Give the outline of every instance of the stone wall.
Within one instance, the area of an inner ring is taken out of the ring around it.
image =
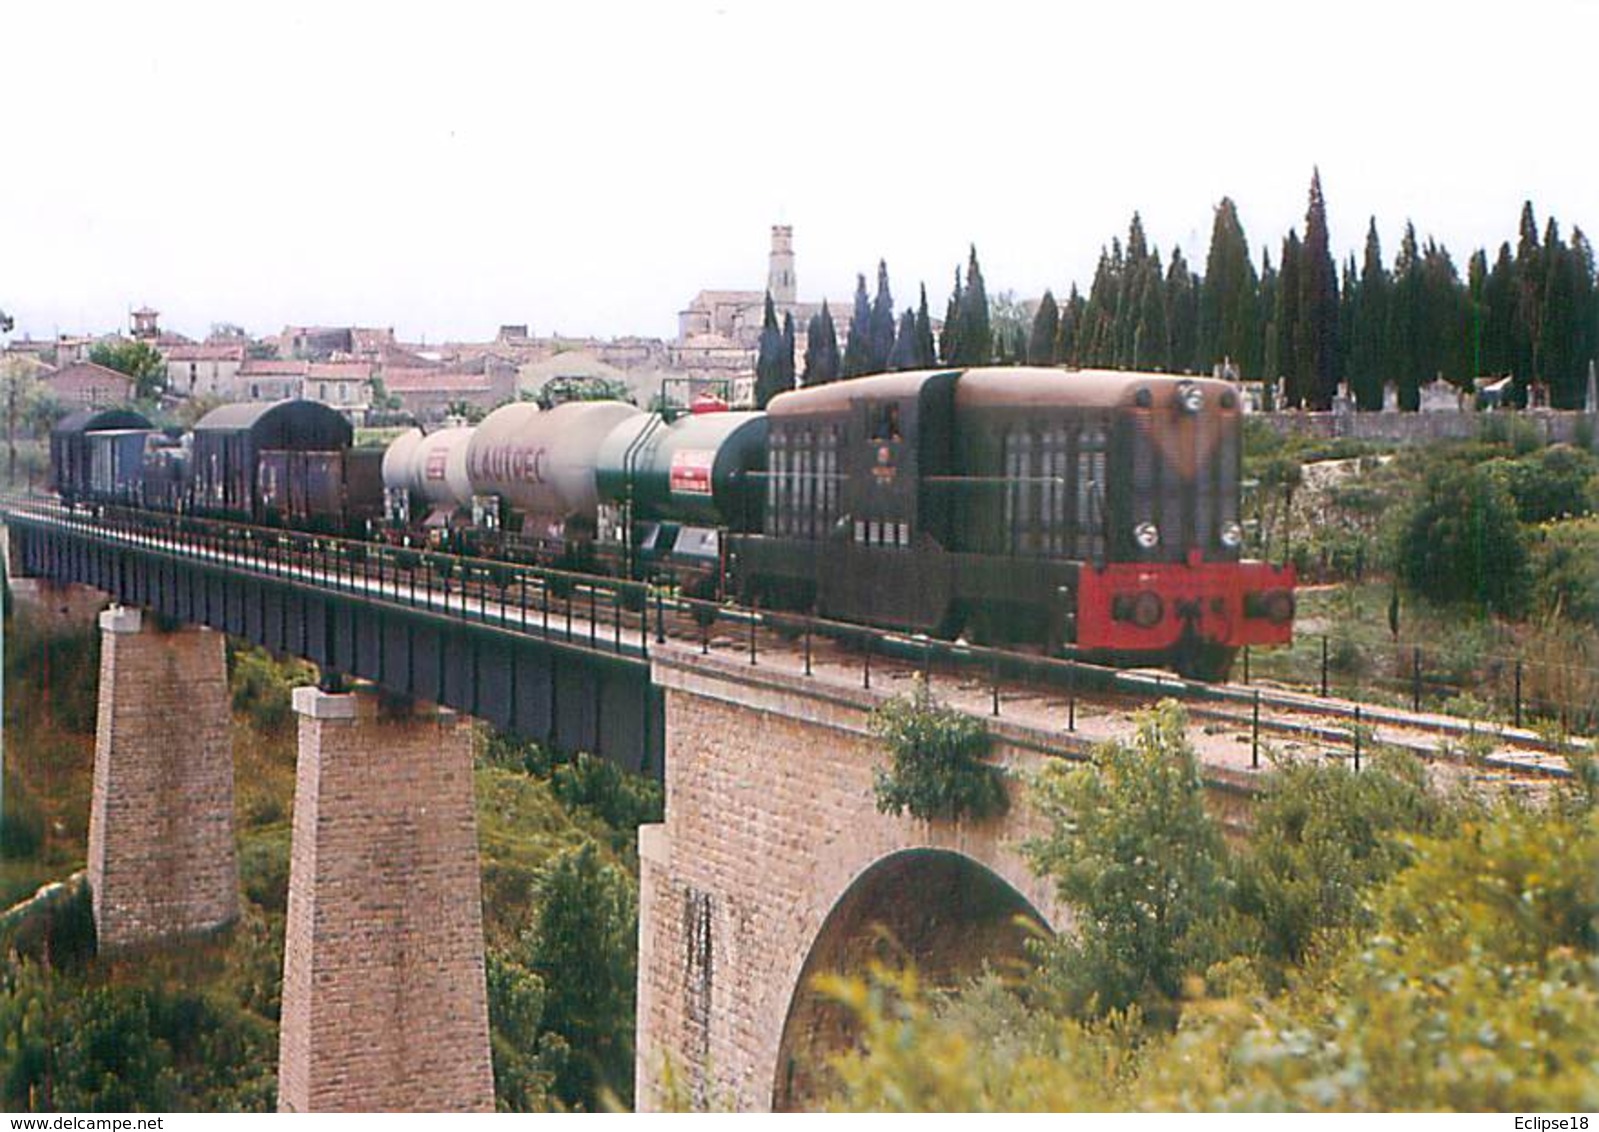
[[[1574,443],[1586,429],[1591,437],[1593,415],[1574,411],[1534,410],[1529,411],[1467,412],[1274,412],[1254,415],[1284,434],[1328,439],[1341,438],[1412,443],[1445,440],[1470,440],[1494,434],[1508,435],[1512,429],[1529,428],[1545,443]]]

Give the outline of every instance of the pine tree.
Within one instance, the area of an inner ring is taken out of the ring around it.
[[[1190,270],[1180,248],[1173,247],[1171,264],[1167,272],[1164,287],[1167,316],[1167,355],[1170,368],[1175,372],[1191,373],[1196,371],[1198,359],[1198,333],[1200,280]]]
[[[805,387],[823,385],[838,380],[841,372],[841,361],[837,344],[836,330],[826,301],[824,299],[820,312],[809,321],[805,357],[805,367],[802,382]]]
[[[1358,408],[1368,411],[1382,410],[1384,397],[1384,378],[1389,365],[1385,345],[1392,283],[1382,257],[1380,242],[1373,215],[1369,220],[1357,298],[1350,327],[1349,382]]]
[[[844,350],[842,374],[844,378],[851,378],[873,372],[871,338],[871,306],[868,299],[864,275],[858,273],[853,314],[849,335]]]
[[[1303,408],[1308,393],[1299,352],[1302,291],[1300,283],[1300,266],[1302,246],[1296,230],[1291,229],[1284,241],[1276,293],[1276,309],[1274,315],[1277,360],[1284,383],[1284,408]]]
[[[1197,362],[1202,373],[1228,358],[1245,376],[1264,372],[1268,380],[1276,379],[1277,373],[1263,371],[1263,323],[1274,319],[1274,309],[1260,301],[1260,281],[1256,274],[1236,208],[1230,198],[1223,198],[1215,212],[1211,242],[1200,290]]]
[[[762,331],[760,335],[756,368],[755,397],[756,408],[764,410],[772,398],[785,389],[782,362],[783,336],[776,319],[772,297],[769,291],[765,297]]]
[[[914,346],[917,368],[933,368],[937,363],[937,357],[927,300],[925,284],[920,286],[920,299],[915,320],[915,341]]]
[[[869,347],[869,372],[882,372],[887,370],[895,342],[895,316],[886,265],[886,261],[880,260],[877,281],[877,292],[871,308],[868,343]]]
[[[1034,318],[1027,349],[1027,361],[1034,365],[1052,365],[1058,360],[1055,355],[1057,337],[1059,330],[1060,316],[1058,307],[1051,291],[1046,289]]]
[[[1297,360],[1304,399],[1312,410],[1330,410],[1338,383],[1337,352],[1338,281],[1330,249],[1324,198],[1319,178],[1319,169],[1313,169],[1306,219],[1306,233],[1299,266],[1300,299],[1295,340]]]
[[[917,353],[916,313],[907,307],[900,318],[898,331],[887,367],[888,371],[904,371],[922,368]]]

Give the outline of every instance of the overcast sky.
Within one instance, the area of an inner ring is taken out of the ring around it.
[[[535,334],[674,335],[677,313],[700,288],[763,288],[771,224],[793,224],[800,298],[848,303],[855,277],[885,258],[901,310],[925,281],[936,316],[973,242],[990,289],[1030,297],[1090,281],[1099,251],[1138,212],[1165,261],[1175,243],[1202,270],[1215,203],[1230,194],[1258,255],[1303,221],[1312,166],[1320,166],[1337,259],[1359,249],[1373,213],[1390,263],[1406,218],[1447,245],[1462,270],[1471,249],[1513,238],[1522,200],[1570,225],[1599,226],[1599,177],[1593,64],[1599,8],[1594,2],[1241,4],[1237,3],[865,3],[664,0],[654,3],[347,5],[319,3],[73,5],[30,0],[1,14],[0,304],[32,335],[117,329],[141,303],[163,311],[163,324],[199,337],[217,320],[267,334],[288,323],[391,325],[406,339],[489,339],[501,323],[528,323]]]

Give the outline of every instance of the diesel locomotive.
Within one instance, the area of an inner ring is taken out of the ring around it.
[[[56,477],[62,497],[106,500],[295,527],[441,545],[473,554],[671,582],[687,594],[998,646],[1026,644],[1114,662],[1164,665],[1201,678],[1224,678],[1239,647],[1289,642],[1294,612],[1293,569],[1244,559],[1240,480],[1243,407],[1227,382],[1159,374],[1018,367],[935,370],[874,375],[780,394],[764,412],[647,413],[619,401],[571,402],[545,411],[525,402],[503,406],[474,427],[407,432],[382,451],[354,449],[342,416],[311,401],[220,408],[200,421],[186,445],[150,434],[140,450],[137,425],[120,416],[98,429],[80,419],[60,438]]]

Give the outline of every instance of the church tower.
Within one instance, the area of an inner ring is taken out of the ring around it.
[[[773,225],[772,230],[772,243],[770,255],[767,289],[777,310],[781,313],[784,308],[793,306],[796,302],[797,290],[794,267],[794,255],[792,247],[792,225]]]

